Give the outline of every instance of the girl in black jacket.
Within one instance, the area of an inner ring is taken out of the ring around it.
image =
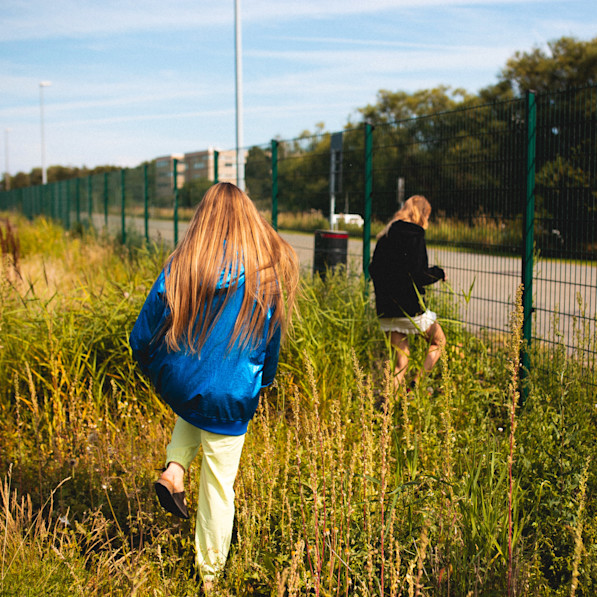
[[[427,198],[416,195],[409,198],[380,234],[369,269],[375,288],[376,308],[382,330],[389,336],[396,358],[395,372],[396,385],[403,383],[409,360],[409,350],[408,335],[421,333],[428,341],[428,351],[421,371],[416,374],[413,382],[417,383],[422,373],[428,373],[438,361],[445,342],[445,336],[435,314],[424,306],[425,286],[446,278],[444,271],[437,266],[429,267],[425,239],[425,230],[428,225],[431,208]]]

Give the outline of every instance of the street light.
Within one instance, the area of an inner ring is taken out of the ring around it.
[[[236,114],[236,148],[237,184],[243,191],[245,187],[244,157],[242,148],[243,142],[243,115],[242,92],[242,44],[241,35],[240,0],[234,0],[235,24],[235,66]]]
[[[51,81],[43,81],[39,83],[40,91],[40,104],[41,126],[41,157],[42,179],[42,184],[46,185],[47,181],[46,163],[45,150],[44,122],[43,88],[51,85]]]

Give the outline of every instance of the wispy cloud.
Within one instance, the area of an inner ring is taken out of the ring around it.
[[[110,36],[130,32],[202,29],[231,25],[233,14],[232,0],[226,3],[209,0],[180,0],[175,3],[158,0],[145,0],[141,3],[135,0],[55,0],[51,3],[44,0],[4,0],[0,8],[0,15],[3,25],[2,40],[7,41],[69,37]],[[251,0],[241,4],[241,15],[243,22],[253,23],[274,22],[282,23],[300,19],[314,19],[345,18],[351,15],[374,15],[381,12],[436,7],[448,8],[532,4],[541,4],[546,0],[368,0],[364,2],[360,0],[298,0]]]
[[[116,0],[104,0],[100,2],[85,0],[56,0],[49,2],[42,0],[4,0],[0,9],[3,25],[3,41],[41,39],[60,37],[72,37],[116,35],[129,32],[166,30],[170,28],[184,28],[217,26],[230,20],[230,10],[225,10],[220,3],[211,2],[201,10],[199,3],[186,0],[181,0],[175,4],[156,0],[146,0],[142,3]]]

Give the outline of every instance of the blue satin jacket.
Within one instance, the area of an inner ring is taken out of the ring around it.
[[[165,274],[163,270],[152,287],[130,335],[130,343],[134,357],[144,374],[148,376],[158,393],[177,415],[196,427],[215,433],[229,435],[243,435],[258,406],[260,390],[273,382],[277,368],[280,348],[280,330],[278,326],[269,343],[267,339],[273,308],[269,311],[263,337],[256,346],[239,349],[238,342],[230,349],[228,345],[244,296],[244,273],[240,273],[237,289],[229,299],[220,316],[198,355],[183,347],[178,351],[169,350],[162,338],[157,338],[170,312],[165,300]],[[229,282],[222,279],[219,286],[223,289]],[[218,295],[214,300],[214,307],[218,307]],[[220,305],[224,298],[223,293],[219,299]]]

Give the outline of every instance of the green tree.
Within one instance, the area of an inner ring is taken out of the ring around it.
[[[48,182],[57,182],[63,180],[67,180],[82,177],[89,175],[89,170],[85,167],[81,168],[75,167],[68,167],[55,165],[49,167],[47,172]]]
[[[248,194],[260,209],[266,209],[271,203],[271,193],[272,183],[271,178],[272,174],[271,169],[271,152],[258,146],[254,146],[249,149],[245,166],[245,181]]]
[[[311,209],[320,210],[327,214],[329,210],[330,133],[324,133],[313,135],[305,130],[299,137],[293,140],[280,143],[278,147],[279,201],[280,209],[284,211],[305,211]]]
[[[373,214],[377,219],[386,220],[398,209],[398,180],[404,179],[404,197],[419,193],[429,196],[436,207],[447,215],[472,218],[476,212],[495,213],[494,198],[486,190],[500,188],[505,184],[503,172],[495,167],[497,156],[502,152],[501,141],[517,123],[499,107],[483,106],[480,98],[468,94],[460,89],[453,90],[443,86],[429,90],[421,90],[414,93],[379,91],[377,104],[359,110],[366,120],[374,125],[373,167],[375,180]]]
[[[374,125],[391,123],[421,116],[425,116],[454,109],[466,102],[473,101],[474,98],[461,88],[452,90],[449,86],[441,86],[428,90],[420,90],[410,94],[403,91],[392,92],[387,90],[380,90],[377,95],[377,103],[358,109],[364,120]]]
[[[547,51],[536,48],[529,52],[517,52],[507,61],[506,66],[500,73],[500,82],[509,84],[520,94],[528,90],[533,90],[537,92],[549,92],[562,91],[571,88],[597,84],[597,37],[589,41],[580,41],[571,37],[563,37],[557,40],[549,42]]]
[[[103,165],[101,166],[97,166],[90,170],[91,175],[99,174],[108,173],[116,171],[121,170],[121,168],[117,166],[109,165]],[[155,162],[151,161],[146,163],[148,163],[155,168]]]
[[[42,172],[41,168],[33,168],[29,174],[29,182],[30,186],[34,186],[41,185],[42,183]]]
[[[89,170],[86,166],[80,167],[69,167],[54,165],[47,169],[48,182],[51,183],[98,174],[120,170],[121,168],[109,165],[99,166]],[[15,189],[24,187],[40,185],[42,180],[41,168],[33,168],[29,173],[19,172],[11,177],[11,188]]]
[[[182,207],[193,207],[198,204],[210,186],[214,183],[210,179],[199,177],[186,182],[179,192],[179,205]]]
[[[30,174],[24,172],[18,171],[15,175],[11,177],[11,189],[25,188],[31,185]]]

